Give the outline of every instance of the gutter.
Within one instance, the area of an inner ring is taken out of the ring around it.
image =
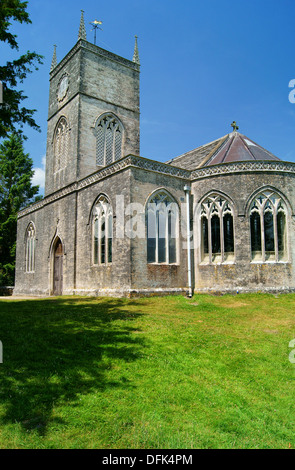
[[[186,207],[187,229],[187,259],[188,267],[187,265],[188,275],[188,296],[190,299],[193,295],[192,286],[192,281],[191,260],[191,255],[190,224],[190,195],[191,187],[185,184],[184,189],[186,196]]]

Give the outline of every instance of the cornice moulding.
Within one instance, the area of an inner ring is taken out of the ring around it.
[[[74,192],[87,188],[87,187],[128,168],[134,168],[179,178],[188,181],[194,181],[208,177],[223,176],[236,173],[265,172],[288,173],[295,176],[295,163],[278,161],[279,162],[265,162],[261,161],[237,162],[217,165],[191,171],[180,168],[174,166],[133,155],[129,155],[117,161],[76,182],[73,183],[64,188],[49,195],[19,212],[18,218],[24,217],[30,213],[40,209],[45,206]]]

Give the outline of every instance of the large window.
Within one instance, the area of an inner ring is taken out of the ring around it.
[[[178,228],[178,205],[170,195],[165,191],[157,191],[149,200],[147,204],[146,214],[147,230],[147,263],[155,263],[172,264],[177,263],[177,250]]]
[[[35,243],[36,239],[35,228],[33,224],[34,223],[30,223],[27,229],[26,234],[26,271],[27,273],[31,273],[35,271]]]
[[[215,263],[222,262],[234,261],[234,232],[233,211],[229,202],[224,197],[214,194],[206,198],[201,205],[201,257],[203,262]]]
[[[93,265],[101,265],[108,264],[112,262],[112,252],[113,230],[113,220],[112,209],[110,204],[108,200],[105,196],[100,196],[98,200],[95,205],[93,212],[92,226],[93,248]]]
[[[96,126],[96,162],[98,166],[104,166],[108,165],[117,160],[121,158],[122,154],[123,131],[123,127],[119,120],[114,114],[108,114],[101,117]]]
[[[54,171],[55,173],[63,169],[67,166],[68,161],[69,147],[69,128],[68,123],[65,117],[61,117],[57,124],[55,131],[54,142]]]
[[[251,243],[251,250],[252,260],[260,262],[271,261],[275,262],[287,260],[287,244],[286,239],[287,235],[286,226],[286,208],[285,204],[280,196],[271,190],[259,193],[252,202],[250,206],[250,221]]]

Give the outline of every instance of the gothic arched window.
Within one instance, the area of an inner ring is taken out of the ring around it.
[[[112,250],[113,228],[113,217],[111,205],[106,197],[102,195],[98,199],[94,207],[93,211],[92,224],[93,256],[93,264],[95,265],[108,264],[112,262]]]
[[[201,204],[201,253],[202,261],[211,263],[224,262],[234,260],[234,232],[233,211],[229,202],[222,196],[214,194],[207,197]]]
[[[96,125],[96,164],[99,166],[104,166],[108,165],[117,160],[121,158],[122,154],[123,131],[123,127],[119,120],[115,115],[111,114],[107,114],[102,116]]]
[[[54,138],[54,171],[55,173],[63,169],[67,166],[68,161],[69,145],[69,128],[68,123],[65,117],[61,117],[57,124],[55,131]]]
[[[276,262],[282,260],[286,260],[287,256],[287,242],[286,219],[287,212],[285,203],[279,195],[269,189],[258,194],[252,202],[250,206],[250,223],[251,245],[251,253],[253,261],[271,261]]]
[[[146,207],[147,241],[147,263],[159,263],[172,264],[177,263],[177,250],[178,228],[178,206],[174,199],[165,191],[161,190],[153,194],[149,200]]]
[[[36,239],[35,228],[33,224],[34,223],[30,223],[27,229],[26,234],[26,271],[27,273],[31,273],[35,271],[35,243]]]

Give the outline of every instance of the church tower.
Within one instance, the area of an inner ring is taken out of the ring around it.
[[[140,65],[136,38],[134,55],[132,61],[105,50],[87,41],[83,15],[82,11],[77,43],[67,55],[57,64],[55,45],[50,74],[50,83],[47,140],[45,196],[87,176],[129,154],[138,155],[140,151],[139,108],[139,83]]]

